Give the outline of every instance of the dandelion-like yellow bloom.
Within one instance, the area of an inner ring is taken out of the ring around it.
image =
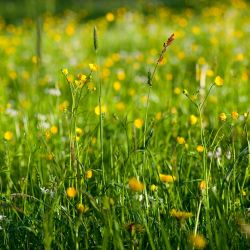
[[[171,81],[173,79],[173,75],[171,73],[167,73],[166,76],[166,80]]]
[[[215,80],[214,81],[215,85],[218,86],[222,86],[224,82],[224,81],[220,76],[216,76]]]
[[[96,89],[95,85],[91,82],[87,84],[87,87],[89,91],[95,91]]]
[[[155,116],[156,121],[157,120],[161,120],[162,116],[162,112],[157,112]]]
[[[83,129],[78,127],[75,129],[75,131],[77,136],[82,136],[83,134]]]
[[[69,36],[70,36],[74,35],[75,31],[75,25],[71,23],[70,25],[69,23],[65,29],[65,33]]]
[[[204,147],[202,145],[198,145],[196,148],[197,152],[202,153],[204,151]]]
[[[193,216],[193,214],[191,212],[179,211],[175,209],[172,209],[170,212],[170,216],[177,218],[175,219],[183,220],[187,219]]]
[[[139,118],[135,120],[134,121],[134,126],[138,129],[142,128],[143,124],[144,124],[144,120],[140,118]]]
[[[13,138],[13,133],[10,131],[6,131],[4,134],[4,139],[7,141],[11,141]]]
[[[191,125],[195,125],[197,123],[198,119],[195,115],[190,115],[189,120]]]
[[[113,13],[109,12],[106,14],[106,19],[109,23],[110,22],[114,21],[115,17]]]
[[[85,173],[85,178],[87,179],[91,179],[93,175],[93,171],[91,170],[87,170]]]
[[[51,138],[51,133],[48,129],[45,133],[45,137],[47,141],[48,140]]]
[[[235,58],[236,61],[243,61],[244,59],[244,54],[240,53],[238,53]]]
[[[121,88],[121,83],[119,81],[115,81],[117,82],[114,82],[113,86],[114,90],[119,91]]]
[[[51,125],[50,132],[53,134],[57,134],[58,133],[58,129],[57,126],[53,125],[52,127]]]
[[[231,113],[232,120],[233,119],[234,120],[238,120],[239,116],[238,112],[234,111]]]
[[[152,184],[150,187],[150,190],[154,192],[157,191],[158,187],[156,185]]]
[[[77,192],[75,188],[73,187],[69,187],[68,189],[67,187],[66,193],[69,198],[74,198],[77,194]]]
[[[115,105],[117,110],[121,111],[125,110],[125,104],[122,102],[117,102],[119,103],[115,103],[117,104]]]
[[[78,203],[77,206],[76,206],[79,213],[86,213],[89,209],[89,207],[81,203]]]
[[[96,64],[89,64],[89,67],[91,71],[97,71],[98,68]]]
[[[182,145],[185,144],[185,138],[183,137],[179,137],[179,135],[176,139],[178,144]]]
[[[204,181],[204,180],[199,183],[199,188],[201,191],[205,190],[207,186],[206,181]]]
[[[208,69],[206,73],[208,77],[210,77],[214,76],[214,74],[213,70],[209,69]]]
[[[181,94],[181,89],[179,87],[175,87],[174,90],[174,94],[178,95]]]
[[[136,179],[137,178],[131,178],[128,183],[129,188],[133,191],[138,192],[142,192],[144,189],[144,184]]]
[[[176,179],[176,177],[172,175],[159,174],[159,177],[162,182],[167,183],[173,183]]]
[[[219,116],[219,120],[222,121],[226,121],[227,117],[225,113],[220,113]]]
[[[67,110],[69,106],[69,102],[67,101],[65,101],[60,104],[59,105],[59,109],[62,113],[63,112]]]
[[[122,81],[123,80],[126,78],[126,75],[124,71],[122,70],[121,70],[117,72],[117,76],[118,80]]]
[[[191,234],[189,237],[189,241],[194,248],[197,249],[204,249],[206,247],[207,243],[207,242],[203,235],[199,234]]]
[[[63,68],[65,69],[62,69],[62,72],[65,76],[69,74],[67,73],[69,73],[67,68]]]
[[[102,112],[102,114],[107,113],[107,107],[104,105],[103,105],[100,107],[99,105],[95,107],[95,111],[94,109],[96,115],[98,115],[99,116]]]

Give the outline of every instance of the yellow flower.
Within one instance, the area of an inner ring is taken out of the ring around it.
[[[68,189],[67,187],[66,193],[69,198],[74,198],[77,194],[77,192],[75,188],[73,187],[69,187]]]
[[[206,181],[204,181],[204,180],[199,183],[199,188],[201,191],[205,190],[207,186]]]
[[[106,14],[106,19],[109,23],[110,22],[114,21],[114,17],[115,18],[113,13],[109,12]]]
[[[6,131],[4,134],[4,139],[8,141],[11,141],[13,138],[13,133],[10,131]]]
[[[174,90],[174,94],[178,95],[181,94],[181,89],[179,87],[175,87]]]
[[[215,85],[220,86],[222,86],[224,82],[224,81],[220,76],[216,76],[215,81],[214,79]]]
[[[195,125],[197,123],[198,119],[195,115],[190,115],[189,120],[191,125]]]
[[[220,113],[219,116],[219,120],[222,121],[226,121],[227,117],[225,113]]]
[[[119,81],[115,81],[117,82],[114,82],[113,87],[116,91],[119,91],[121,88],[121,83]]]
[[[95,91],[96,89],[95,85],[91,82],[87,84],[87,87],[89,91]]]
[[[67,73],[69,73],[67,68],[63,68],[65,69],[62,69],[62,72],[65,76],[69,74]]]
[[[177,218],[175,219],[183,220],[187,219],[193,216],[193,214],[191,212],[179,211],[175,209],[172,209],[170,212],[170,216]]]
[[[129,188],[133,191],[138,192],[142,192],[144,189],[144,184],[139,181],[135,178],[131,178],[128,183]]]
[[[196,150],[200,153],[202,153],[204,151],[204,147],[202,145],[198,145],[196,148]]]
[[[244,55],[241,53],[240,53],[236,55],[235,60],[238,61],[243,61],[244,59]]]
[[[194,248],[197,249],[204,249],[206,247],[207,243],[207,242],[203,235],[199,234],[193,234],[189,236],[189,241]]]
[[[143,124],[144,124],[144,120],[139,118],[135,120],[134,121],[134,126],[139,129],[142,128]]]
[[[59,105],[59,109],[62,113],[63,112],[67,110],[69,106],[69,102],[67,101],[65,101],[60,104]]]
[[[77,127],[75,130],[77,136],[79,136],[79,137],[83,135],[83,130],[81,128]]]
[[[213,70],[209,69],[208,69],[206,73],[208,77],[210,77],[214,76],[214,74]]]
[[[91,71],[97,71],[97,65],[95,64],[89,64],[89,67]]]
[[[86,213],[89,209],[89,207],[81,203],[78,203],[77,206],[76,206],[79,213]]]
[[[159,177],[162,182],[167,183],[173,183],[176,179],[176,177],[172,175],[159,174]]]
[[[238,112],[234,111],[231,113],[231,116],[233,120],[237,120],[239,117],[239,116]]]
[[[150,187],[150,190],[154,192],[157,191],[158,187],[156,185],[152,184]]]
[[[184,137],[180,137],[178,136],[176,140],[177,140],[177,143],[181,145],[184,144],[185,144],[185,138]]]
[[[45,137],[47,141],[48,140],[51,138],[51,133],[48,129],[45,133]]]
[[[91,179],[93,175],[93,171],[91,170],[87,170],[85,173],[85,178],[87,179]]]
[[[155,116],[156,121],[157,120],[160,120],[162,117],[162,113],[161,112],[157,112]]]
[[[125,104],[122,102],[117,102],[119,103],[115,103],[117,104],[115,105],[117,110],[121,111],[125,110]]]
[[[68,24],[65,30],[65,31],[68,36],[72,36],[75,32],[75,25],[71,23],[72,24]]]
[[[103,105],[100,107],[99,105],[95,107],[95,111],[94,109],[96,115],[98,115],[99,116],[102,112],[102,114],[107,113],[107,107],[104,105]]]
[[[166,79],[169,81],[171,81],[173,79],[173,75],[171,73],[167,73],[166,75]]]
[[[117,73],[117,76],[118,80],[122,81],[123,80],[126,78],[126,75],[124,71],[123,70],[119,70]]]
[[[58,133],[58,129],[57,126],[53,125],[52,127],[51,125],[50,132],[53,134],[57,134]]]

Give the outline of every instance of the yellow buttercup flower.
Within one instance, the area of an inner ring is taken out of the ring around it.
[[[134,122],[134,126],[139,129],[142,128],[143,124],[144,124],[144,120],[140,118],[136,119]]]
[[[214,81],[215,85],[218,86],[222,86],[224,84],[224,80],[219,76],[216,76],[215,80]]]
[[[57,134],[58,132],[58,127],[54,125],[52,127],[51,125],[50,132],[53,134]]]
[[[189,237],[189,241],[194,248],[197,249],[204,249],[206,247],[207,243],[207,242],[203,235],[199,234],[191,234]]]
[[[89,67],[91,71],[97,71],[97,69],[98,69],[96,64],[89,64]]]
[[[113,13],[109,12],[106,14],[106,19],[109,23],[110,22],[114,21],[115,18]]]
[[[91,170],[87,170],[85,173],[85,178],[87,179],[91,179],[93,175],[93,171]]]
[[[117,82],[114,82],[113,87],[116,91],[119,91],[121,88],[121,83],[119,81],[115,81]]]
[[[197,123],[198,119],[195,115],[190,115],[189,120],[191,125],[195,125]]]
[[[11,141],[13,138],[13,133],[10,131],[6,131],[4,134],[4,139],[8,141]]]
[[[136,179],[137,178],[131,178],[128,183],[129,188],[133,191],[138,192],[142,192],[144,189],[144,184]]]
[[[175,219],[183,220],[187,219],[193,216],[193,214],[191,212],[179,211],[175,209],[172,209],[170,212],[170,216],[177,218]]]
[[[201,191],[205,190],[207,186],[206,181],[204,181],[204,180],[199,183],[199,188]]]
[[[227,117],[225,113],[220,113],[219,116],[219,120],[222,121],[226,121]]]
[[[196,148],[197,152],[202,153],[204,151],[204,147],[202,145],[198,145]]]
[[[107,107],[104,105],[103,105],[100,107],[99,105],[95,107],[95,111],[94,109],[96,115],[98,115],[99,116],[102,112],[102,114],[107,113]]]
[[[176,179],[176,177],[172,175],[159,174],[159,177],[162,182],[167,183],[173,183]]]
[[[185,144],[185,138],[184,137],[180,137],[178,136],[176,140],[177,140],[177,143],[181,145],[184,144]]]
[[[77,194],[77,192],[75,188],[73,187],[69,187],[68,189],[67,187],[66,193],[69,198],[74,198]]]
[[[152,184],[150,187],[150,190],[154,192],[157,191],[158,187],[156,185]]]
[[[63,68],[65,69],[62,69],[62,72],[65,76],[69,74],[67,73],[69,73],[67,68]]]
[[[234,120],[238,120],[239,116],[238,112],[234,111],[231,113],[232,120],[233,119]]]
[[[81,203],[78,203],[77,206],[76,206],[79,213],[86,213],[89,209],[89,207]]]

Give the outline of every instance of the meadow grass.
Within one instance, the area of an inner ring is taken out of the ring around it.
[[[250,249],[249,208],[249,169],[250,165],[249,144],[249,57],[250,19],[247,2],[237,0],[228,5],[218,5],[202,9],[199,14],[189,8],[178,12],[164,7],[148,11],[147,15],[122,8],[96,19],[83,22],[81,15],[67,11],[63,17],[47,14],[36,20],[26,18],[19,25],[8,24],[0,19],[0,122],[1,143],[0,148],[0,187],[1,191],[0,212],[0,249]],[[172,32],[174,40],[170,42]]]

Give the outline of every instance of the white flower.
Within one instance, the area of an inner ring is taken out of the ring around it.
[[[60,90],[55,88],[51,88],[49,89],[45,89],[45,93],[46,93],[53,96],[60,96],[61,94]]]
[[[0,221],[4,220],[6,217],[5,215],[0,215]]]
[[[42,193],[43,194],[47,194],[49,191],[49,189],[47,189],[44,187],[40,187],[40,189]]]
[[[7,108],[5,112],[7,112],[5,113],[11,117],[16,117],[18,115],[18,111],[14,109],[11,108]]]

